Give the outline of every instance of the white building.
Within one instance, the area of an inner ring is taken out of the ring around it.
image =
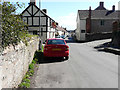
[[[78,41],[85,41],[100,39],[111,38],[112,34],[112,26],[113,22],[118,20],[118,11],[115,10],[115,6],[113,4],[112,10],[107,10],[104,6],[104,2],[100,2],[100,4],[95,10],[91,10],[91,6],[89,9],[90,10],[78,10],[76,22],[77,27],[75,33],[77,42]]]
[[[28,31],[31,35],[32,34],[40,35],[41,40],[43,40],[43,41],[47,39],[48,38],[55,38],[55,29],[56,27],[54,23],[56,22],[52,19],[52,18],[47,15],[47,11],[46,9],[40,10],[36,5],[36,4],[35,0],[30,0],[30,4],[29,5],[22,13],[22,17],[24,21],[28,24]]]
[[[60,36],[64,35],[67,36],[67,32],[63,27],[57,26],[56,29],[56,34],[60,34],[58,35]]]

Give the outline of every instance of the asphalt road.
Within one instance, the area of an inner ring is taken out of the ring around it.
[[[118,88],[118,56],[113,54],[100,51],[97,51],[97,50],[92,47],[94,47],[107,41],[110,41],[108,40],[99,40],[101,41],[96,41],[84,43],[75,43],[69,42],[68,44],[70,48],[70,56],[69,60],[64,61],[59,59],[51,59],[51,61],[47,62],[46,63],[38,64],[38,68],[35,73],[31,81],[31,88]]]

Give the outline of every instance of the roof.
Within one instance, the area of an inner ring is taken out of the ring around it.
[[[43,14],[47,17],[53,20],[54,21],[56,20],[54,20],[43,11],[39,9],[41,8],[39,8],[34,4],[29,4],[29,6],[20,14],[22,14],[26,13],[24,12],[28,10],[27,9],[33,5],[34,6]]]
[[[110,11],[108,10],[91,10],[91,19],[118,19],[118,11],[115,11],[109,14],[110,15],[105,15]],[[78,12],[80,19],[84,19],[88,18],[89,14],[89,10],[78,10]]]
[[[95,9],[96,10],[108,10],[104,7],[100,7],[100,6]]]
[[[63,28],[59,26],[58,26],[55,28],[59,31],[61,31],[65,32],[67,31]]]

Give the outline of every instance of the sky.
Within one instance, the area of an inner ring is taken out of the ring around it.
[[[77,11],[80,10],[88,10],[90,5],[92,10],[93,10],[99,6],[99,3],[101,0],[40,0],[36,0],[36,6],[37,4],[38,8],[40,3],[40,8],[43,9],[47,9],[47,15],[49,16],[57,22],[58,22],[59,26],[61,26],[65,28],[67,28],[67,30],[75,30],[76,28],[76,23]],[[104,6],[106,9],[111,10],[113,5],[115,5],[116,9],[116,10],[120,9],[120,2],[118,6],[118,3],[120,0],[102,0],[102,1],[104,2]],[[15,2],[15,1],[18,2],[16,1],[20,2],[24,2],[25,4],[25,8],[20,9],[19,8],[17,12],[20,13],[27,7],[29,2],[31,1],[29,0],[8,0],[6,1]],[[118,7],[119,5],[119,9]]]

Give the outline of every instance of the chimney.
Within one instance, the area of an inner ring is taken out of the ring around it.
[[[94,10],[107,10],[104,6],[104,2],[99,2],[99,6]]]
[[[115,5],[113,5],[112,8],[113,11],[115,11]]]
[[[100,2],[100,7],[104,7],[104,2]]]
[[[43,12],[47,14],[47,9],[42,9]]]
[[[91,5],[89,8],[89,17],[91,20]]]
[[[91,32],[91,7],[89,7],[89,14],[87,19],[86,20],[86,32],[89,33]]]
[[[36,5],[36,0],[30,0],[30,4],[32,4]]]

